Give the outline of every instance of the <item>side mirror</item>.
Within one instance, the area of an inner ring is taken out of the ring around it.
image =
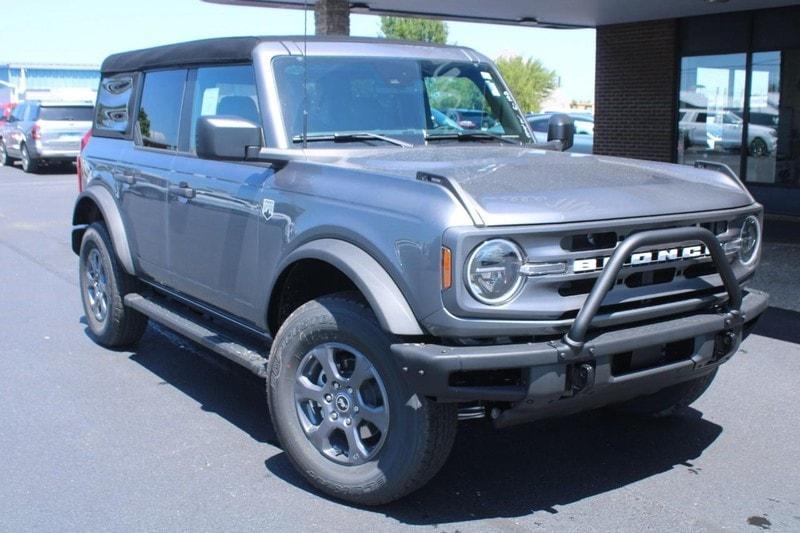
[[[565,151],[572,147],[574,142],[575,127],[572,119],[569,115],[563,114],[555,114],[550,117],[548,125],[548,142],[557,141],[560,145],[560,150]]]
[[[257,125],[240,117],[216,115],[200,117],[196,124],[196,152],[199,157],[205,159],[242,160],[246,159],[247,149],[252,146],[261,146],[261,128]]]

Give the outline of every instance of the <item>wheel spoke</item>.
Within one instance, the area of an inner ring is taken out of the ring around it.
[[[322,451],[330,448],[330,436],[336,426],[327,418],[323,418],[320,424],[316,426],[312,426],[308,431],[307,434],[308,439],[316,446],[318,450]]]
[[[348,381],[352,388],[358,390],[364,382],[370,379],[373,379],[373,371],[371,363],[362,354],[354,353],[355,366],[351,375]]]
[[[389,423],[389,417],[385,407],[378,407],[376,408],[365,406],[361,410],[360,414],[362,419],[373,424],[383,435],[387,431]]]
[[[369,456],[369,452],[366,448],[362,440],[356,425],[352,425],[345,430],[345,433],[348,444],[348,460],[351,462],[361,462]]]
[[[306,376],[300,375],[295,381],[294,389],[296,400],[311,400],[321,405],[323,401],[323,388],[310,382]]]
[[[312,352],[315,358],[319,361],[328,380],[328,382],[335,380],[342,381],[343,379],[339,372],[334,359],[334,349],[326,345],[315,348]]]

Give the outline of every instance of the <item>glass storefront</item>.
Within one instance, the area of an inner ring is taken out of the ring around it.
[[[678,122],[678,136],[677,159],[679,163],[692,164],[699,159],[726,163],[752,187],[789,187],[796,191],[800,183],[800,50],[779,51],[691,56],[682,58],[681,63]]]

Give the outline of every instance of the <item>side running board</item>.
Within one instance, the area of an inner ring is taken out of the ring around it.
[[[124,304],[172,330],[246,368],[258,376],[266,377],[266,357],[262,354],[238,340],[221,328],[215,330],[213,322],[198,321],[196,314],[179,304],[175,304],[166,299],[158,298],[151,299],[140,294],[132,293],[124,296]]]

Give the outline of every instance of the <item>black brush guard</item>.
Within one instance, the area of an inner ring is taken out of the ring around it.
[[[744,324],[753,322],[767,307],[768,295],[752,290],[743,293],[722,247],[713,233],[700,226],[643,231],[630,235],[614,251],[566,334],[559,340],[500,345],[456,346],[422,343],[399,343],[391,347],[403,372],[417,393],[447,401],[486,401],[515,402],[525,410],[539,409],[546,414],[570,403],[580,410],[657,390],[670,384],[702,375],[731,357],[740,344]],[[639,248],[698,241],[706,246],[721,278],[728,297],[725,303],[687,315],[669,317],[625,327],[591,330],[592,323],[629,257]],[[621,376],[612,375],[611,362],[615,354],[695,338],[696,351],[686,360]],[[519,368],[521,377],[519,384],[508,386],[462,386],[450,381],[453,374]],[[591,394],[576,394],[570,384],[575,376],[592,382],[577,389],[593,390]],[[719,355],[716,344],[722,336],[730,341],[723,356]],[[476,336],[480,336],[480,321],[476,321]],[[559,401],[566,396],[575,396],[568,402]],[[530,418],[529,412],[520,416]]]

